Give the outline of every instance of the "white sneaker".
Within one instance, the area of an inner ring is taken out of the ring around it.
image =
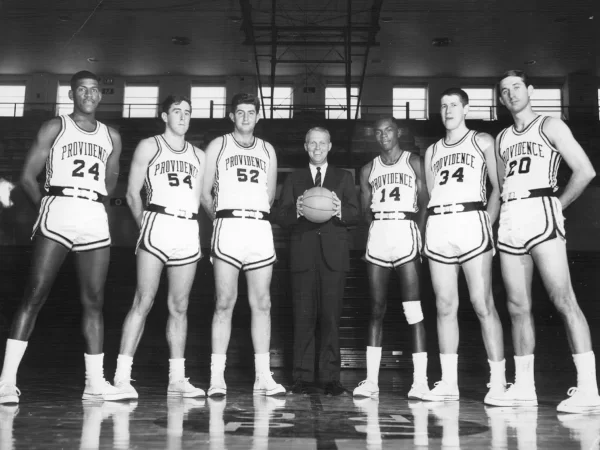
[[[184,378],[184,379],[173,381],[169,383],[167,393],[168,396],[181,396],[185,398],[205,397],[205,392],[201,389],[194,386],[189,382],[189,378]]]
[[[253,392],[259,394],[263,394],[269,396],[286,394],[286,389],[282,385],[275,382],[272,377],[273,373],[271,372],[264,372],[262,373],[257,373],[256,376],[254,385]]]
[[[211,372],[211,376],[210,385],[208,391],[208,397],[219,396],[225,396],[227,392],[227,387],[224,378],[224,373],[220,371]]]
[[[379,389],[378,384],[372,381],[367,379],[360,382],[358,386],[353,390],[353,396],[362,397],[379,397]]]
[[[9,384],[1,381],[0,386],[0,404],[13,403],[19,403],[19,397],[21,394],[20,390],[13,384]]]
[[[487,386],[489,389],[484,399],[484,404],[493,405],[493,403],[490,403],[491,399],[502,397],[506,389],[506,385],[499,383],[488,383]]]
[[[133,400],[138,399],[138,394],[137,392],[130,383],[131,380],[115,380],[114,387],[118,390],[118,394],[111,394],[105,395],[104,400],[111,401],[129,400]]]
[[[90,384],[87,380],[82,398],[82,399],[89,401],[102,401],[106,400],[115,401],[127,398],[127,393],[126,395],[103,378]]]
[[[515,383],[516,384],[510,384],[507,390],[502,393],[499,392],[492,395],[488,394],[484,400],[486,404],[496,406],[510,406],[514,407],[531,406],[537,406],[537,395],[534,385],[527,385]]]
[[[434,388],[422,397],[422,400],[434,402],[459,401],[459,390],[457,384],[451,385],[442,379],[441,381],[434,383]]]
[[[600,396],[596,393],[591,393],[572,386],[568,391],[569,398],[561,402],[557,407],[557,412],[572,413],[595,413],[600,412]]]
[[[430,392],[430,391],[426,382],[414,382],[412,385],[410,390],[407,395],[408,399],[421,399]]]

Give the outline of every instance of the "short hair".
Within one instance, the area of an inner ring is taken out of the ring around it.
[[[191,101],[187,96],[170,94],[165,98],[161,104],[161,113],[165,113],[168,114],[170,107],[175,104],[178,105],[184,101],[188,103],[190,107],[190,113],[192,108]]]
[[[389,115],[386,115],[379,118],[374,122],[374,126],[376,127],[380,122],[386,121],[390,121],[395,127],[399,129],[400,128],[396,122],[395,118],[393,116]]]
[[[514,76],[519,78],[522,80],[526,87],[532,85],[527,75],[524,71],[516,69],[512,69],[514,70],[509,70],[503,73],[503,74],[499,79],[496,85],[496,91],[498,96],[501,96],[500,88],[500,84],[503,79]]]
[[[231,101],[231,112],[235,113],[238,105],[243,104],[250,104],[254,105],[256,111],[258,114],[260,107],[260,101],[256,95],[249,93],[239,93],[234,95]]]
[[[92,79],[98,82],[99,84],[100,80],[100,77],[99,77],[95,74],[89,71],[85,70],[76,73],[72,76],[70,82],[71,90],[74,91],[76,90],[78,81],[84,79]]]
[[[308,130],[305,137],[305,144],[308,140],[308,136],[309,138],[310,133],[315,132],[319,132],[323,133],[327,135],[330,142],[331,142],[331,137],[330,133],[327,129],[323,127],[317,126],[318,127],[314,127]]]
[[[447,89],[441,94],[440,99],[444,97],[445,96],[455,95],[455,96],[459,97],[460,100],[463,106],[465,106],[469,104],[469,97],[467,93],[462,89],[454,87],[452,88]]]

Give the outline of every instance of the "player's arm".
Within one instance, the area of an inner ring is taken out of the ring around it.
[[[348,172],[344,170],[344,176],[342,181],[343,186],[340,215],[334,219],[343,226],[348,226],[355,225],[358,223],[360,216],[360,208],[355,186],[352,175]]]
[[[500,146],[500,141],[502,133],[496,137],[495,144],[495,152],[496,170],[497,178],[499,186],[499,193],[502,197],[502,190],[505,177],[505,165],[503,160],[500,154],[501,149]],[[488,165],[488,170],[490,170],[489,167]]]
[[[200,195],[202,195],[203,184],[204,176],[204,170],[206,162],[206,157],[204,151],[194,146],[194,151],[198,159],[200,164],[200,168],[197,181],[196,181],[200,187]]]
[[[429,200],[429,194],[426,185],[423,159],[418,154],[412,153],[410,157],[409,161],[416,175],[416,179],[415,181],[417,189],[418,203],[419,210],[417,214],[417,218],[416,222],[422,235],[424,237],[427,212],[427,207]]]
[[[214,221],[215,217],[213,191],[213,186],[215,178],[217,159],[223,143],[223,137],[218,137],[209,143],[205,153],[205,161],[204,176],[201,199],[201,203],[210,219]]]
[[[277,182],[277,158],[276,153],[274,149],[270,143],[266,143],[266,147],[268,152],[269,152],[270,158],[267,182],[267,188],[269,203],[270,206],[272,206],[275,199],[276,194]]]
[[[543,131],[551,143],[561,155],[571,170],[572,174],[563,192],[558,196],[564,210],[567,207],[580,196],[591,181],[595,177],[596,173],[587,155],[578,142],[574,138],[570,129],[562,120],[555,118],[549,118],[543,125]]]
[[[46,122],[42,125],[27,154],[20,179],[20,183],[25,192],[37,208],[41,202],[42,194],[36,177],[41,173],[45,165],[54,141],[62,129],[62,123],[60,118],[56,117]]]
[[[478,133],[476,136],[476,143],[483,152],[487,168],[488,176],[491,186],[491,191],[487,203],[487,212],[490,218],[492,224],[496,221],[499,215],[500,207],[500,190],[496,165],[496,149],[494,137],[486,133]]]
[[[141,227],[143,212],[143,202],[141,196],[141,192],[145,179],[147,170],[150,162],[157,152],[157,145],[154,138],[146,138],[139,142],[134,152],[129,175],[126,196],[127,203],[138,226]]]
[[[373,219],[373,215],[371,210],[372,196],[372,192],[371,187],[368,180],[372,168],[373,160],[361,168],[360,173],[360,192],[361,214],[364,222],[370,225]]]
[[[113,193],[117,183],[120,169],[120,159],[122,147],[122,143],[120,135],[118,131],[110,127],[108,129],[113,145],[113,149],[106,163],[105,182],[108,195]]]
[[[424,158],[424,169],[426,185],[429,196],[431,196],[435,181],[434,176],[432,169],[432,163],[433,151],[434,145],[430,145],[427,149]]]

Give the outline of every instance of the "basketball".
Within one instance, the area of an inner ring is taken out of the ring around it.
[[[325,188],[321,187],[314,187],[305,192],[303,199],[303,203],[302,210],[305,218],[310,221],[316,223],[322,223],[331,219],[333,210],[333,201],[332,192]]]

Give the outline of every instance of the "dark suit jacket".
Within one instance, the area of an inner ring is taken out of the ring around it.
[[[291,173],[285,180],[277,212],[276,221],[280,226],[291,230],[290,259],[290,268],[292,272],[304,271],[313,268],[315,259],[319,256],[316,249],[321,248],[324,259],[329,268],[336,271],[347,271],[349,267],[349,242],[350,238],[347,227],[358,223],[359,217],[359,204],[352,176],[348,171],[337,168],[329,164],[323,181],[322,186],[336,193],[342,204],[341,220],[335,217],[322,224],[313,223],[302,217],[297,218],[296,205],[297,198],[315,185],[308,166]]]

